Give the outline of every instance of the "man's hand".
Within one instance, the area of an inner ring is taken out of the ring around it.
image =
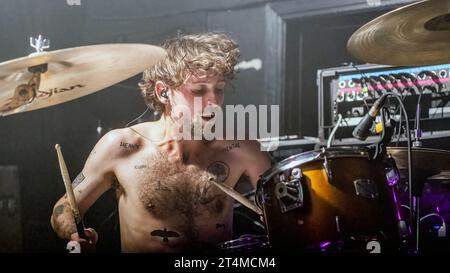
[[[78,242],[81,247],[81,253],[94,253],[95,251],[95,246],[98,240],[98,235],[96,231],[94,229],[90,228],[86,228],[85,230],[85,234],[87,238],[87,240],[85,239],[81,239],[78,235],[78,233],[75,233],[71,234],[71,240],[69,244],[71,243],[76,247],[72,242],[74,242],[72,241]]]

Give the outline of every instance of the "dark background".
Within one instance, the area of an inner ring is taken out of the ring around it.
[[[210,31],[220,31],[230,34],[241,46],[241,60],[261,59],[262,70],[249,69],[240,71],[226,98],[227,104],[280,104],[280,134],[295,134],[300,137],[317,135],[317,98],[316,75],[317,69],[338,66],[343,62],[362,63],[350,57],[345,48],[349,36],[363,24],[386,12],[411,1],[308,0],[290,1],[236,0],[169,0],[165,1],[151,0],[81,0],[79,5],[69,5],[70,0],[2,0],[0,4],[0,62],[28,55],[32,51],[29,45],[29,37],[41,34],[51,40],[51,50],[103,43],[132,42],[158,44],[167,38],[182,34]],[[146,109],[136,85],[141,75],[138,75],[121,83],[73,101],[36,111],[22,113],[0,118],[0,165],[14,165],[18,167],[16,186],[20,193],[20,209],[15,216],[21,223],[9,226],[4,214],[0,215],[0,224],[22,236],[15,247],[1,251],[37,252],[64,252],[65,243],[58,239],[51,229],[49,222],[53,204],[64,192],[54,145],[60,143],[72,180],[80,171],[91,149],[101,136],[112,128],[123,127]],[[91,209],[84,219],[87,225],[96,228],[100,235],[99,251],[108,252],[119,251],[116,203],[112,193],[108,192]],[[154,119],[150,112],[139,121]],[[103,129],[101,134],[96,133],[99,123]]]

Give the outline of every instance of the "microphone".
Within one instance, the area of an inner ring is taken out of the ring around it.
[[[355,128],[353,131],[352,135],[356,138],[362,141],[363,141],[367,138],[369,134],[375,118],[376,117],[388,94],[383,94],[372,106],[369,111],[363,118]]]

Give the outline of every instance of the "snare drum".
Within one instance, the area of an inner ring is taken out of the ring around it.
[[[273,249],[295,249],[303,251],[322,251],[326,250],[366,252],[396,250],[399,243],[398,225],[401,217],[395,199],[392,184],[388,184],[387,173],[392,177],[392,170],[383,159],[371,160],[369,148],[353,147],[341,147],[308,152],[292,156],[282,161],[266,172],[259,180],[256,199],[258,204],[263,211],[270,244]]]

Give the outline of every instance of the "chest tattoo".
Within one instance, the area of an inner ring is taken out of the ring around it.
[[[212,217],[217,217],[223,213],[225,205],[226,197],[224,193],[209,181],[212,175],[217,181],[224,182],[229,175],[230,169],[226,163],[219,161],[213,163],[205,170],[197,166],[169,162],[166,156],[158,155],[148,161],[147,167],[136,169],[138,173],[138,185],[139,183],[138,195],[140,200],[150,213],[157,219],[164,220],[176,219],[177,225],[177,231],[181,232],[190,239],[194,241],[199,237],[198,223],[199,219],[209,219]],[[154,236],[167,235],[165,230],[157,230]],[[165,242],[170,236],[162,236]]]

